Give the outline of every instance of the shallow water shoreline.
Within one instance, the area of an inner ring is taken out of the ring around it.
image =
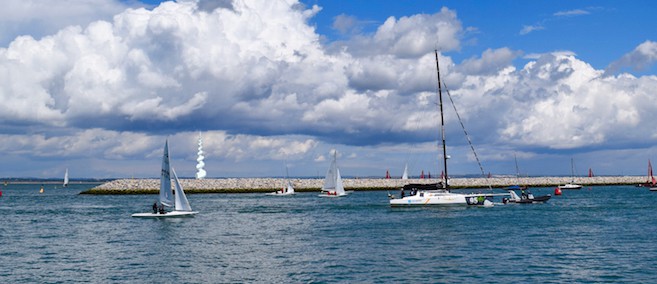
[[[286,180],[282,178],[222,178],[220,179],[182,179],[181,183],[186,193],[246,193],[269,192],[282,189]],[[449,180],[452,188],[485,188],[489,186],[499,188],[517,184],[538,187],[552,187],[572,181],[570,177],[525,177],[521,178],[507,177],[494,177],[492,178],[454,178]],[[99,185],[81,193],[83,194],[156,194],[159,188],[159,179],[119,179]],[[399,179],[343,178],[344,187],[348,190],[362,191],[369,190],[395,190],[408,183],[419,183],[426,184],[439,182],[441,179],[413,179],[403,180]],[[576,177],[574,182],[585,186],[606,185],[633,185],[647,181],[646,176],[602,176],[598,177]],[[298,192],[304,192],[319,191],[325,179],[304,179],[294,178],[290,180]]]

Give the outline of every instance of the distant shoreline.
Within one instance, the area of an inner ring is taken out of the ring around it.
[[[282,178],[223,178],[219,179],[182,179],[181,183],[187,193],[247,193],[270,192],[279,190],[284,186],[286,179]],[[501,188],[513,185],[523,185],[537,187],[553,187],[570,182],[572,177],[494,177],[490,178],[450,178],[450,184],[453,189],[484,188],[490,186],[494,188]],[[156,194],[159,189],[159,179],[119,179],[107,182],[81,193],[86,194],[112,195],[117,194]],[[412,183],[420,183],[424,184],[437,183],[441,179],[413,179],[403,180],[399,179],[343,178],[344,187],[348,190],[362,191],[373,190],[397,190],[405,184]],[[644,182],[648,179],[644,176],[601,176],[599,177],[576,177],[573,182],[585,186],[608,185],[635,185]],[[306,192],[319,191],[325,179],[311,178],[290,178],[297,192]]]
[[[45,180],[22,180],[18,181],[12,180],[7,180],[5,181],[0,181],[0,184],[45,184],[43,185],[48,184],[48,185],[53,184],[63,184],[63,181]],[[68,185],[81,184],[103,184],[108,182],[106,181],[73,181],[68,183],[70,184]]]

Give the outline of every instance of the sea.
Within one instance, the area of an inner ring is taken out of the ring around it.
[[[388,283],[655,283],[657,275],[657,194],[634,186],[598,186],[563,192],[543,204],[498,204],[493,207],[452,207],[390,208],[386,191],[355,192],[345,198],[319,198],[317,193],[299,193],[295,196],[279,197],[262,194],[187,194],[192,208],[200,213],[193,218],[171,219],[140,219],[131,217],[132,213],[150,211],[157,195],[83,195],[79,193],[93,186],[89,184],[73,184],[66,188],[56,185],[44,185],[44,193],[39,193],[40,184],[11,184],[1,187],[0,209],[0,283]],[[554,194],[554,188],[533,188],[534,195]]]

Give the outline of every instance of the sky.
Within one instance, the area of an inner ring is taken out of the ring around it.
[[[657,1],[512,1],[434,1],[223,0],[182,0],[175,2],[124,0],[67,0],[64,6],[42,0],[6,0],[0,15],[0,177],[58,178],[68,169],[71,178],[100,178],[157,177],[164,143],[168,138],[173,165],[180,176],[193,177],[196,172],[199,133],[202,137],[207,177],[259,177],[286,176],[324,177],[334,150],[343,177],[400,176],[406,164],[411,176],[442,172],[435,50],[439,53],[441,77],[450,93],[443,92],[446,139],[450,175],[572,175],[587,175],[589,167],[597,175],[646,175],[648,159],[657,159],[657,22]],[[457,110],[466,131],[461,126],[453,109]]]

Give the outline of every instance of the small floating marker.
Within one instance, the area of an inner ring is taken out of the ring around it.
[[[562,193],[561,189],[558,187],[556,187],[555,190],[554,194],[557,195],[561,195]]]

